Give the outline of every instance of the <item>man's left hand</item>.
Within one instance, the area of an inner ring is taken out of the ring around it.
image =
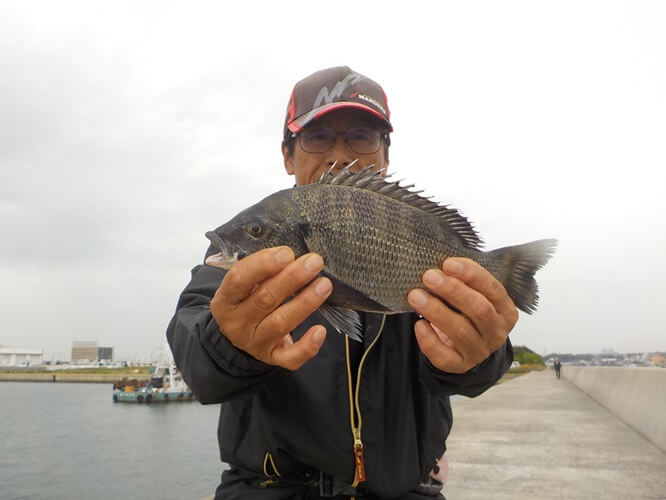
[[[441,269],[430,269],[424,273],[422,280],[428,291],[413,288],[408,295],[408,301],[412,308],[424,318],[416,322],[414,329],[419,347],[435,368],[451,373],[464,373],[481,363],[506,342],[508,336],[518,319],[518,311],[503,285],[487,270],[470,259],[456,257],[445,260]]]

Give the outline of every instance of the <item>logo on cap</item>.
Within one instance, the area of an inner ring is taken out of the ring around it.
[[[375,99],[368,95],[363,93],[359,93],[357,94],[352,94],[351,97],[357,97],[362,100],[364,100],[372,104],[376,107],[381,110],[383,114],[387,114],[386,110],[382,105],[382,104]]]

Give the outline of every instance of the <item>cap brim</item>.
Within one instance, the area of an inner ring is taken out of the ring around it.
[[[314,109],[297,118],[287,125],[287,128],[293,133],[298,133],[309,123],[334,110],[345,108],[359,109],[370,113],[388,125],[390,131],[393,130],[390,122],[378,111],[368,106],[361,103],[345,101],[346,102],[336,102],[324,105]]]

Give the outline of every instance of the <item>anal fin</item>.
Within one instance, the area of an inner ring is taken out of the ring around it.
[[[319,308],[320,314],[340,333],[346,334],[353,340],[363,342],[363,331],[359,314],[354,310],[341,307],[337,307],[324,303]]]

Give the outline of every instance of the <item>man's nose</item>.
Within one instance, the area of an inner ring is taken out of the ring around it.
[[[330,151],[330,155],[328,165],[332,167],[335,162],[337,168],[341,169],[349,165],[359,157],[357,156],[346,143],[346,138],[344,134],[339,134],[336,138],[335,142]]]

